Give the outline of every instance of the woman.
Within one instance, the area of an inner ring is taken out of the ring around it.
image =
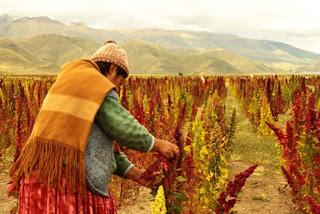
[[[113,140],[127,147],[144,152],[155,151],[170,159],[179,156],[179,150],[177,146],[167,141],[155,138],[122,107],[115,89],[119,88],[129,74],[127,55],[114,41],[108,41],[94,53],[90,60],[77,60],[63,66],[43,102],[30,136],[24,146],[18,159],[10,168],[9,173],[17,188],[19,186],[19,213],[116,213],[115,203],[108,191],[108,186],[112,173],[133,180],[147,187],[151,187],[156,184],[151,180],[147,180],[141,177],[143,171],[134,166],[123,153],[114,152]]]

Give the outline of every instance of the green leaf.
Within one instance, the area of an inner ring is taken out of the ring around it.
[[[182,201],[187,199],[187,198],[186,194],[180,192],[176,192],[175,194],[174,192],[175,199],[178,201]]]
[[[182,176],[179,176],[175,178],[177,180],[175,181],[181,182],[185,182],[187,179],[186,178]]]

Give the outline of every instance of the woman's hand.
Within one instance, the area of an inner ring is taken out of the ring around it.
[[[152,151],[154,151],[158,152],[162,155],[168,159],[171,159],[179,157],[180,153],[178,146],[168,141],[155,138],[155,142]]]
[[[13,195],[17,195],[17,194],[19,190],[19,184],[11,181],[7,184],[7,187],[6,185],[8,197]]]
[[[161,183],[162,179],[157,178],[153,179],[146,179],[142,177],[142,175],[144,172],[144,170],[134,167],[127,173],[126,178],[134,181],[138,183],[143,186],[147,187],[148,188],[153,188],[158,187]]]

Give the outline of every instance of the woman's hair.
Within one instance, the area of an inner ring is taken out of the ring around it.
[[[95,63],[97,64],[99,68],[101,73],[104,75],[108,74],[110,71],[111,63],[102,61],[98,62]],[[117,66],[117,75],[122,76],[125,78],[129,75],[121,68],[122,67]]]

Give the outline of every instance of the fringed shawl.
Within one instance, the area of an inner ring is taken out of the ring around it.
[[[99,68],[93,61],[87,60],[77,60],[63,66],[43,102],[30,135],[22,150],[20,155],[16,162],[10,167],[9,173],[13,181],[19,182],[20,179],[31,174],[36,177],[39,181],[50,186],[59,187],[60,178],[63,172],[65,175],[67,184],[73,190],[81,188],[81,193],[86,188],[85,167],[85,153],[86,147],[95,116],[107,93],[111,91],[115,86],[104,76],[99,72]]]

